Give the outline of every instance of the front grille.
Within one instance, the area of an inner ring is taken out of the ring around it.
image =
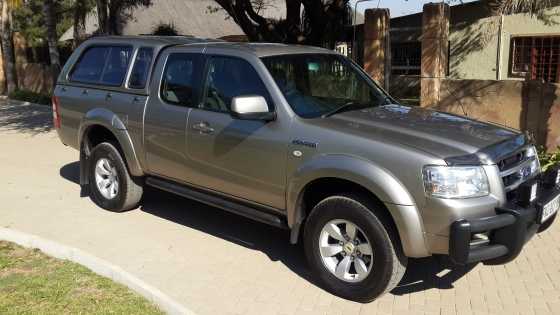
[[[538,171],[538,167],[534,171],[533,163],[537,157],[535,156],[528,156],[528,151],[530,147],[526,147],[521,150],[500,160],[497,164],[500,171],[500,175],[502,179],[506,192],[510,192],[526,181],[534,177]]]

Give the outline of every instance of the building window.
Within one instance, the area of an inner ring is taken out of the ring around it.
[[[516,77],[526,77],[533,80],[541,80],[548,82],[556,83],[560,82],[560,36],[543,36],[541,37],[513,37],[511,43],[511,58],[510,75]]]
[[[391,43],[391,56],[392,74],[397,75],[420,75],[421,63],[421,57],[422,51],[421,46],[421,42],[407,42],[405,43]]]

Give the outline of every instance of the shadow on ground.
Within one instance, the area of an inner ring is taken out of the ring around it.
[[[313,279],[306,264],[302,245],[289,245],[289,232],[250,220],[234,214],[169,193],[148,187],[145,191],[140,210],[147,213],[182,225],[245,247],[263,252],[273,261],[280,261],[301,277],[317,285]],[[444,289],[453,289],[453,283],[472,269],[472,267],[464,267],[452,266],[442,259],[430,257],[421,259],[410,259],[407,271],[402,281],[391,293],[397,295],[404,295],[433,288]],[[77,184],[79,183],[79,162],[74,162],[63,166],[60,170],[61,177]]]
[[[27,105],[22,102],[4,100],[0,100],[0,127],[1,129],[25,133],[30,133],[34,135],[49,132],[52,128],[52,111],[49,106]]]

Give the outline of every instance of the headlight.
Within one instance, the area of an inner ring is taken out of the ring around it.
[[[540,172],[540,163],[536,148],[533,146],[526,150],[526,157],[530,158],[534,157],[535,159],[530,163],[531,169],[531,174],[535,174]]]
[[[489,186],[487,176],[483,168],[476,166],[464,166],[459,167],[447,166],[425,166],[423,170],[423,178],[425,190],[427,195],[439,198],[453,199],[466,198],[485,196],[489,194]]]

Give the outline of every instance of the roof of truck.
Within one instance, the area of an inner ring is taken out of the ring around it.
[[[198,43],[219,42],[223,42],[222,40],[210,39],[199,38],[188,36],[163,36],[141,35],[133,35],[129,36],[98,36],[92,37],[87,41],[104,42],[121,42],[125,41],[129,43],[138,43],[138,42],[149,45],[172,45],[189,44]]]
[[[229,42],[207,42],[207,47],[234,49],[243,50],[254,54],[260,57],[291,54],[314,53],[335,53],[334,51],[318,47],[299,45],[291,45],[275,43],[249,43],[241,42],[243,43]]]
[[[124,42],[142,45],[163,47],[168,46],[202,44],[208,47],[227,49],[237,49],[252,53],[259,57],[290,54],[313,53],[334,53],[334,51],[318,47],[298,45],[292,45],[273,43],[257,43],[235,42],[228,42],[221,40],[200,38],[185,36],[160,36],[140,35],[138,36],[104,36],[94,37],[89,40],[90,42],[109,43]]]

